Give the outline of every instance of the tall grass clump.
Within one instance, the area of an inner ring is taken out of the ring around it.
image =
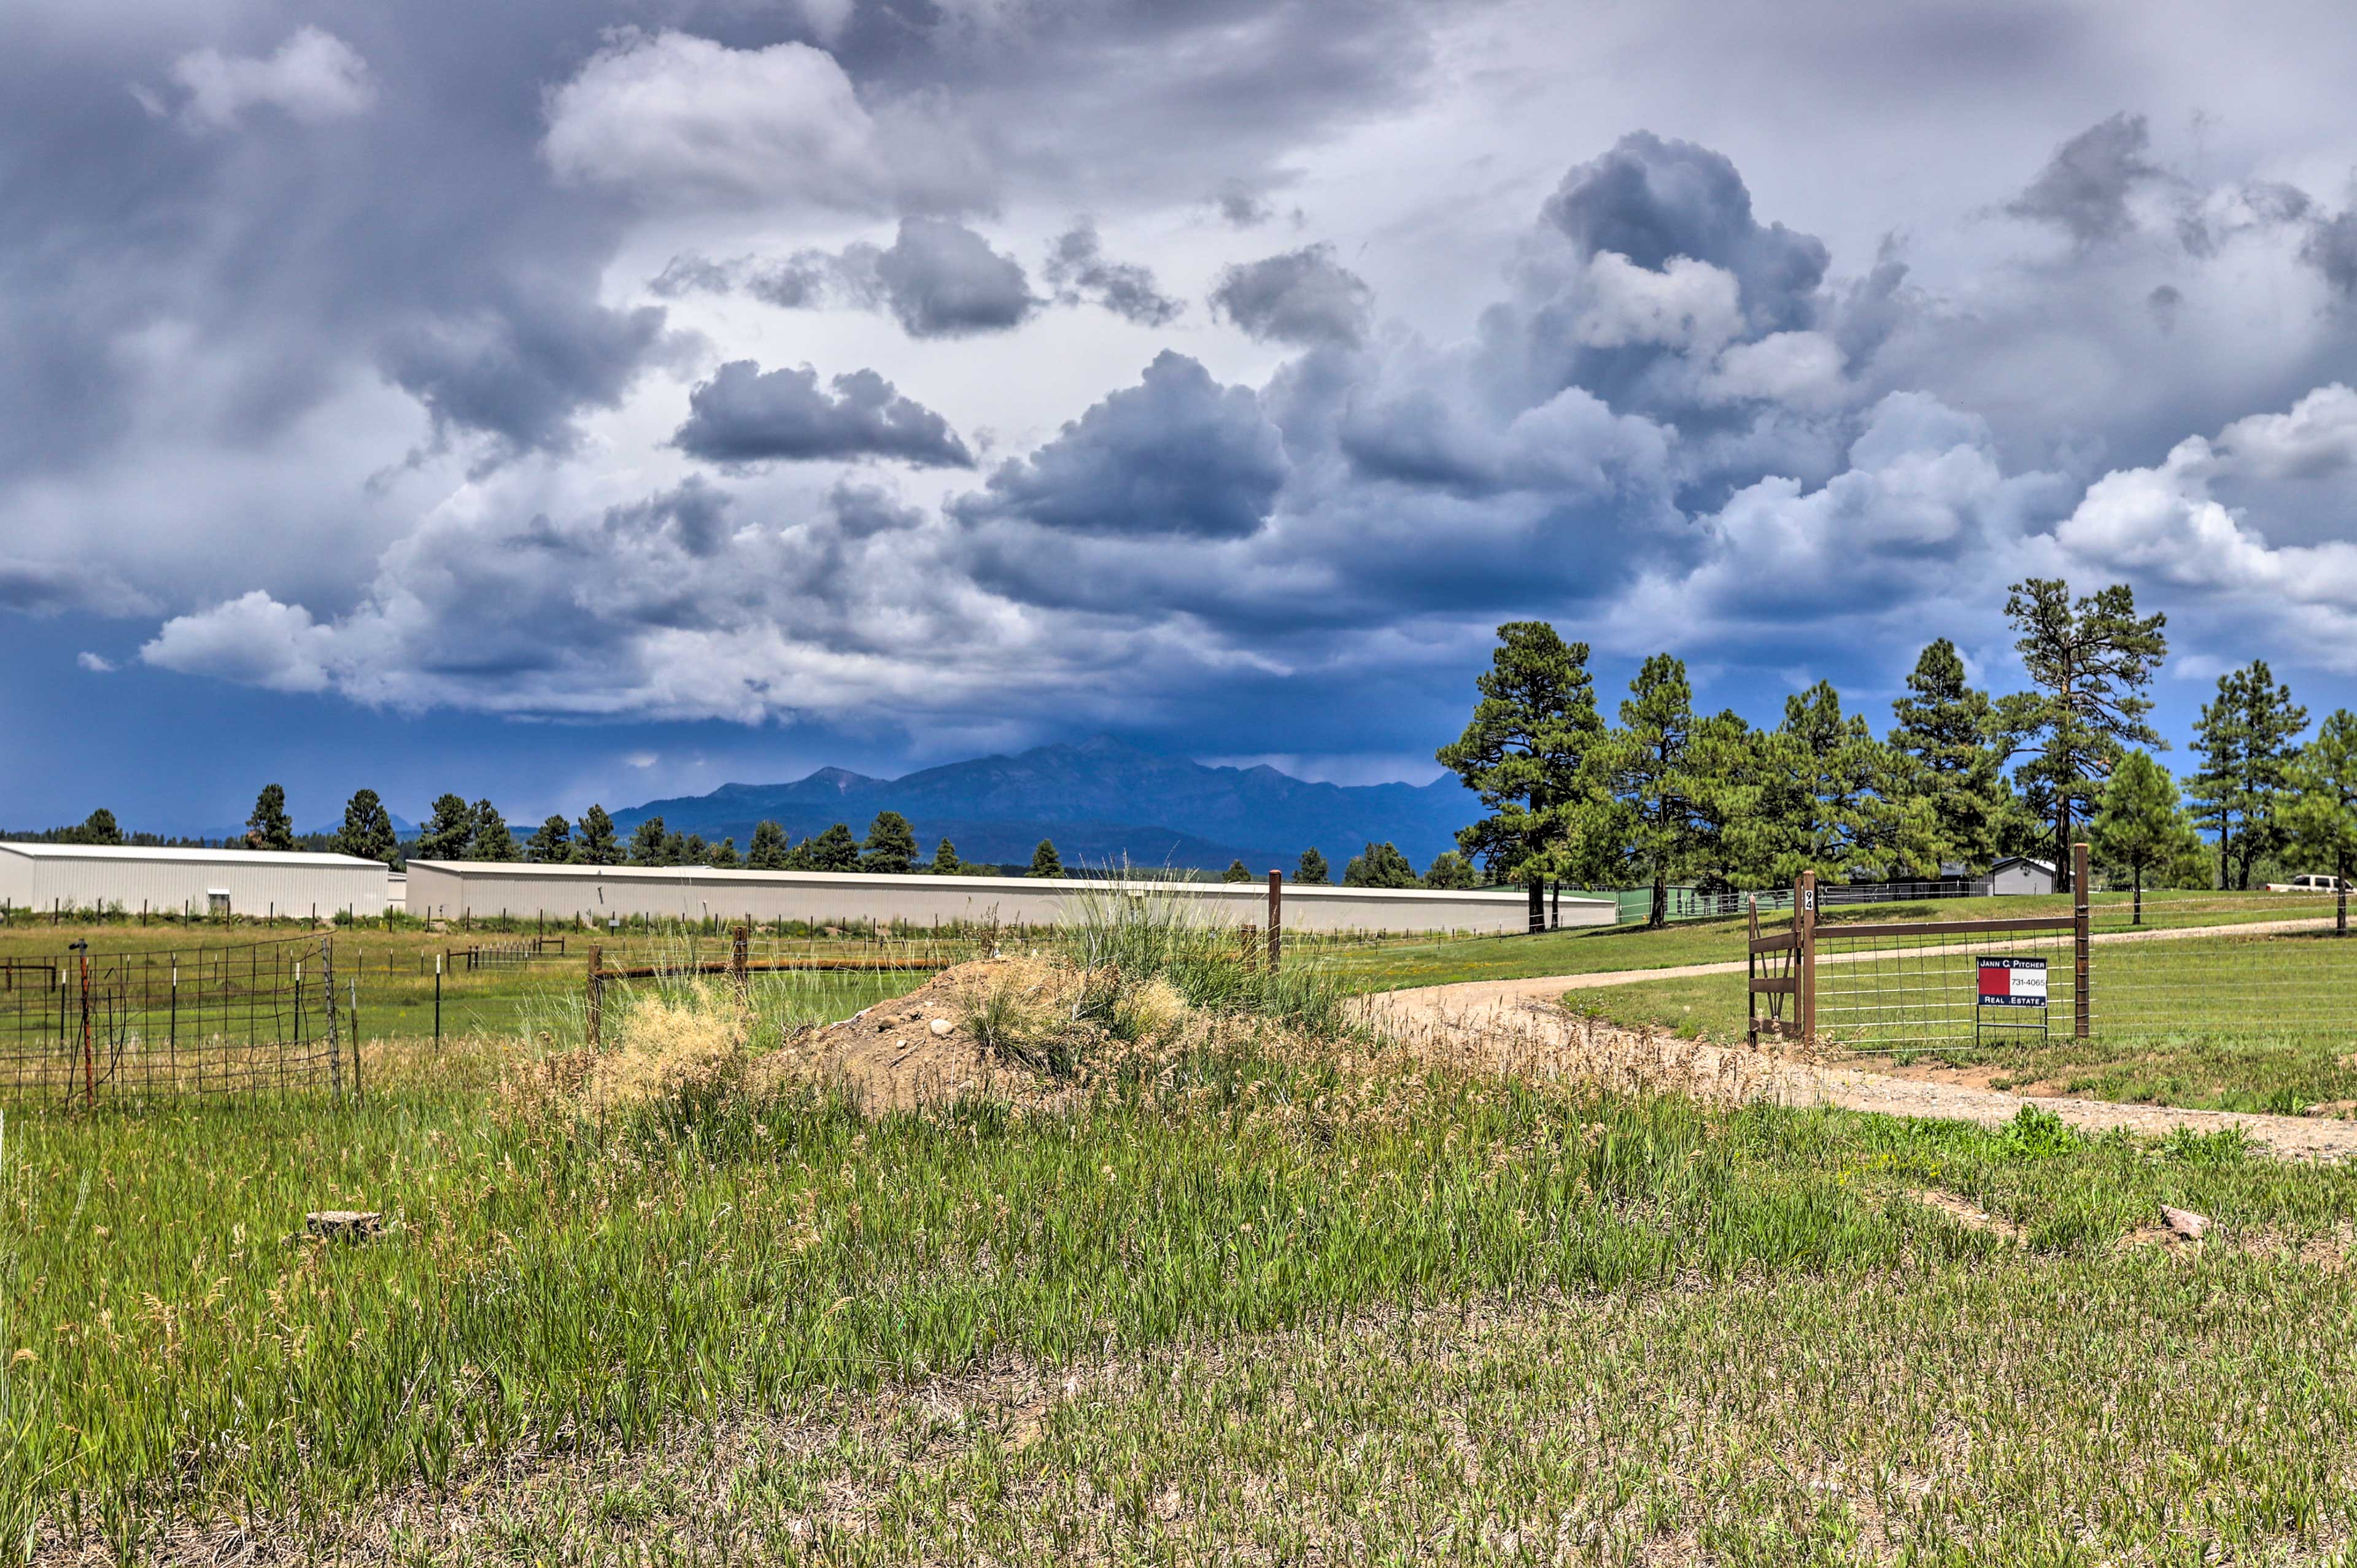
[[[1066,957],[1113,997],[1127,987],[1161,980],[1191,1008],[1221,1015],[1258,1016],[1321,1037],[1343,1034],[1349,1023],[1345,989],[1330,963],[1319,957],[1288,954],[1272,973],[1266,962],[1265,934],[1256,934],[1249,950],[1241,928],[1192,900],[1132,875],[1127,865],[1077,888],[1067,901],[1059,940]]]

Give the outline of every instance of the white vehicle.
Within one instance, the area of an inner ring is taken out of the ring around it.
[[[2266,885],[2266,890],[2278,893],[2336,892],[2342,890],[2343,886],[2341,879],[2330,875],[2302,875],[2292,877],[2287,883],[2270,883]]]

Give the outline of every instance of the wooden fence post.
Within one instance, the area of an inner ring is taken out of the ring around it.
[[[749,925],[739,924],[733,929],[730,971],[741,1004],[749,1006]]]
[[[1270,869],[1267,879],[1267,970],[1272,978],[1276,975],[1280,968],[1282,946],[1282,897],[1283,877],[1280,870]]]
[[[586,1044],[592,1050],[600,1046],[602,1017],[602,946],[592,945],[587,957],[585,1007],[585,1027]]]
[[[1795,1025],[1803,1041],[1813,1041],[1816,1018],[1815,965],[1817,903],[1816,872],[1804,869],[1796,881],[1794,895],[1794,920],[1800,941],[1797,965],[1798,993],[1795,1001]]]
[[[2088,886],[2089,845],[2083,842],[2072,845],[2074,954],[2074,1038],[2083,1039],[2089,1037],[2091,1019],[2090,974],[2090,913]]]

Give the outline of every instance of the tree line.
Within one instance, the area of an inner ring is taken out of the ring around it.
[[[2261,660],[2222,677],[2194,731],[2200,767],[2180,787],[2150,754],[2168,746],[2149,723],[2149,688],[2167,654],[2164,615],[2140,615],[2126,584],[2073,598],[2064,580],[2031,578],[2012,585],[2005,607],[2031,689],[1995,697],[1972,686],[1955,645],[1943,638],[1922,649],[1881,736],[1823,680],[1785,700],[1781,724],[1756,728],[1734,712],[1697,713],[1684,663],[1665,652],[1646,660],[1608,724],[1587,670],[1589,650],[1539,620],[1502,625],[1466,731],[1437,754],[1480,798],[1488,814],[1458,833],[1459,848],[1498,881],[1529,886],[1534,901],[1546,885],[1651,886],[1652,922],[1664,921],[1673,880],[1714,891],[1782,886],[1805,869],[1831,878],[1932,879],[1949,867],[1981,875],[2005,855],[2045,855],[2067,887],[2072,841],[2083,832],[2110,870],[2210,886],[2201,831],[2212,834],[2219,886],[2247,887],[2255,865],[2294,850],[2344,877],[2357,854],[2357,717],[2337,711],[2301,746],[2309,717]]]

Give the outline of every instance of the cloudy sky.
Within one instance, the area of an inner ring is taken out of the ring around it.
[[[309,826],[365,783],[413,817],[442,789],[498,798],[514,819],[845,764],[878,772],[1093,733],[1349,782],[1432,777],[1499,620],[1539,615],[1592,643],[1608,689],[1663,647],[1689,660],[1703,700],[1768,717],[1794,685],[1829,675],[1878,719],[1923,640],[1951,635],[1993,686],[2017,682],[1998,608],[2012,579],[2127,580],[2171,621],[2162,718],[2179,736],[2221,669],[2262,655],[2318,710],[2357,699],[2357,146],[2345,104],[2357,10],[2319,3],[1733,0],[15,0],[0,21],[0,823],[41,826],[110,803],[132,826],[218,828],[280,779]]]

